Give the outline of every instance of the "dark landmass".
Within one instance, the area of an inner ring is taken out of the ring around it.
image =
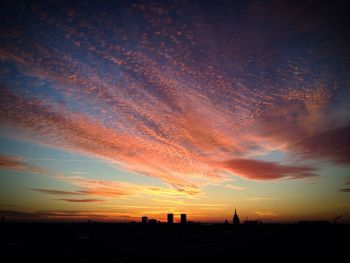
[[[296,224],[292,225],[272,224],[250,225],[226,225],[222,224],[212,225],[191,224],[186,225],[176,224],[171,225],[163,224],[146,224],[76,223],[1,223],[0,228],[1,246],[2,262],[185,262],[189,261],[198,262],[232,262],[238,259],[243,259],[248,262],[253,259],[283,262],[291,260],[297,260],[302,262],[306,260],[314,260],[318,258],[330,259],[334,262],[348,258],[348,240],[350,232],[350,225],[332,224]]]

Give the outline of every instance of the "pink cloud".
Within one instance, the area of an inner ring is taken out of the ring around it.
[[[290,178],[294,179],[301,178],[305,178],[309,177],[316,176],[316,171],[314,168],[305,166],[291,166],[270,162],[256,160],[242,159],[232,159],[222,163],[223,168],[239,176],[250,179],[257,180],[271,180],[283,178]]]
[[[276,68],[278,78],[284,85],[274,89],[273,80],[264,78],[258,81],[259,87],[250,87],[242,77],[246,73],[242,67],[246,64],[245,44],[238,40],[232,46],[229,40],[222,48],[222,54],[233,54],[229,62],[236,61],[237,71],[232,76],[219,67],[221,62],[216,57],[217,50],[208,51],[211,64],[190,61],[188,53],[193,45],[202,45],[212,41],[208,34],[198,35],[192,32],[205,30],[214,34],[196,11],[192,11],[197,31],[174,27],[168,18],[169,26],[165,29],[158,26],[164,22],[163,13],[158,16],[147,14],[144,18],[153,28],[151,32],[177,44],[176,53],[161,46],[155,50],[146,33],[142,31],[141,48],[133,49],[128,45],[106,41],[106,36],[95,25],[85,21],[82,26],[87,30],[39,16],[49,26],[66,36],[67,42],[61,42],[71,48],[78,48],[90,58],[90,64],[69,52],[64,52],[47,45],[33,41],[26,43],[28,48],[5,46],[0,51],[0,59],[13,63],[36,92],[12,92],[4,86],[1,101],[0,120],[2,124],[19,129],[27,140],[66,150],[109,160],[126,170],[158,178],[173,186],[178,190],[194,194],[198,193],[201,186],[228,179],[223,170],[215,164],[223,160],[244,159],[276,149],[310,159],[324,158],[343,164],[348,164],[349,149],[344,130],[340,136],[334,129],[324,129],[324,116],[332,96],[332,90],[325,87],[324,81],[316,78],[310,83],[300,79],[291,79],[301,86],[295,87],[284,80],[284,76],[305,74],[302,68],[288,61],[287,70]],[[270,68],[274,54],[273,49],[256,50],[256,62],[263,68]],[[54,98],[41,94],[39,100],[36,85],[44,81],[52,83],[49,88],[62,99],[61,103],[54,102]],[[291,178],[280,164],[271,165],[275,178]],[[261,35],[256,32],[244,32],[242,39],[250,39],[252,43],[260,41]],[[113,32],[117,39],[124,39],[129,32]],[[86,41],[86,32],[95,32],[89,35],[93,41]],[[347,145],[341,148],[334,146],[334,142]],[[289,167],[289,174],[298,174]],[[18,87],[22,84],[13,80]],[[319,136],[323,137],[323,141],[318,141]],[[99,66],[107,70],[99,71]]]
[[[291,155],[295,158],[313,160],[328,160],[343,165],[350,165],[350,144],[349,137],[350,127],[349,122],[345,119],[339,120],[335,126],[333,117],[329,110],[328,104],[330,99],[330,94],[322,90],[313,90],[310,94],[298,93],[292,93],[287,95],[280,103],[275,105],[268,111],[256,119],[251,128],[247,130],[245,137],[247,141],[251,141],[253,145],[257,145],[264,149],[274,149],[281,150]]]
[[[327,130],[322,132],[316,133],[309,137],[302,140],[294,145],[292,149],[296,150],[297,152],[306,157],[312,159],[312,158],[319,159],[328,159],[340,164],[350,165],[350,125],[346,126]]]
[[[72,112],[61,105],[22,98],[11,93],[5,86],[1,102],[0,120],[4,125],[16,127],[25,132],[28,139],[50,146],[106,159],[116,163],[122,168],[135,172],[158,178],[174,186],[177,190],[192,194],[197,194],[201,192],[199,188],[206,184],[227,180],[224,170],[229,169],[244,177],[252,179],[304,178],[315,174],[315,170],[309,167],[295,167],[276,164],[245,160],[238,158],[226,162],[223,168],[215,164],[232,156],[243,156],[260,148],[264,151],[267,148],[260,143],[267,140],[273,145],[280,140],[278,129],[285,130],[290,127],[276,124],[281,115],[271,116],[273,130],[269,134],[264,126],[259,126],[260,137],[251,136],[247,133],[241,133],[237,126],[229,124],[231,128],[227,127],[221,112],[211,108],[209,101],[203,99],[198,106],[200,111],[194,110],[195,105],[189,107],[187,113],[180,115],[176,112],[168,116],[172,122],[164,126],[155,114],[153,120],[161,128],[158,132],[153,126],[144,125],[143,121],[130,119],[130,123],[135,125],[131,130],[136,127],[140,133],[137,135],[132,132],[125,133],[117,128],[109,128],[97,120],[85,114]],[[121,188],[110,189],[100,185],[98,190],[88,190],[109,195],[122,196],[125,190]],[[249,165],[260,168],[264,168],[265,172],[254,174]],[[214,127],[212,122],[215,118],[223,127]],[[231,137],[230,132],[236,132],[236,138]],[[288,137],[293,138],[297,136],[293,133]],[[275,126],[273,118],[277,118]],[[203,114],[210,117],[205,119]]]
[[[3,169],[9,169],[19,171],[32,173],[44,175],[50,175],[51,173],[50,171],[44,168],[29,164],[29,163],[24,162],[22,158],[13,156],[1,155],[0,156],[0,168]]]
[[[37,101],[28,101],[14,95],[5,90],[1,105],[0,120],[6,125],[15,126],[32,135],[30,139],[40,143],[81,153],[95,156],[117,162],[125,168],[134,171],[159,178],[171,184],[181,191],[198,192],[197,186],[213,180],[218,180],[222,177],[213,171],[211,167],[202,160],[196,149],[187,148],[177,144],[169,138],[160,137],[153,131],[146,127],[141,127],[146,133],[144,138],[105,127],[99,122],[84,115],[70,112],[66,109],[54,105],[50,106],[41,104]],[[209,133],[204,131],[204,125],[199,126],[194,123],[193,128],[199,127],[193,135],[186,132],[190,122],[184,119],[181,126],[183,137],[178,139],[185,140],[193,140],[200,137],[200,144],[206,143],[210,145],[217,142]]]

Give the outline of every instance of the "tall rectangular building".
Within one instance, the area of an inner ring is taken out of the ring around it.
[[[181,224],[186,224],[187,218],[186,214],[181,214]]]
[[[141,221],[143,224],[147,224],[148,222],[148,217],[147,216],[143,216],[142,218],[141,216]]]
[[[174,215],[172,213],[168,213],[170,214],[167,214],[167,223],[169,224],[173,224],[174,222]]]

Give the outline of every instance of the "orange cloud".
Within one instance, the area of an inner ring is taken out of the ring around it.
[[[73,191],[60,190],[54,189],[41,189],[33,188],[28,190],[30,190],[46,194],[57,195],[74,195],[97,196],[111,198],[118,198],[130,196],[135,196],[140,195],[147,196],[170,197],[191,197],[191,193],[182,192],[175,189],[146,185],[142,185],[123,182],[119,182],[107,180],[100,180],[88,179],[81,177],[77,177],[59,176],[59,175],[53,178],[60,180],[70,183],[78,187],[78,189]],[[199,191],[197,194],[198,195],[202,194]]]
[[[165,188],[156,186],[142,185],[123,182],[118,182],[107,180],[98,180],[88,179],[80,177],[61,177],[61,179],[71,183],[79,187],[81,189],[76,192],[82,194],[93,196],[112,197],[120,197],[132,195],[145,195],[165,197],[167,196],[186,197],[190,197],[193,193],[182,192],[175,189]],[[199,189],[197,194],[200,194]]]
[[[270,211],[255,211],[255,214],[262,217],[270,216],[273,217],[278,215],[274,212]]]
[[[99,180],[89,179],[79,176],[65,176],[53,171],[47,169],[32,165],[26,162],[21,158],[8,156],[0,156],[0,168],[39,174],[52,177],[54,179],[67,182],[78,187],[78,190],[71,191],[54,189],[49,189],[31,188],[30,190],[42,193],[56,195],[75,195],[98,196],[111,198],[114,197],[123,197],[133,195],[144,195],[164,197],[190,197],[195,194],[199,196],[202,194],[201,189],[195,189],[195,192],[188,191],[180,191],[176,189],[147,185],[136,184],[124,182],[119,182],[107,180]]]

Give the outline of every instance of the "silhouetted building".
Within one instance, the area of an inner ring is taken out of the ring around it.
[[[141,221],[143,224],[147,224],[149,221],[147,216],[143,216],[142,218],[141,216]]]
[[[235,208],[235,212],[233,218],[233,224],[240,224],[240,220],[237,214],[236,210]]]
[[[323,225],[332,223],[330,221],[322,220],[305,220],[303,221],[298,221],[298,224],[316,225]]]
[[[157,219],[149,219],[148,223],[149,221],[149,224],[157,224]]]
[[[170,214],[167,214],[167,220],[168,224],[173,224],[174,222],[174,215],[172,213],[168,213]]]
[[[259,220],[247,220],[249,219],[246,220],[242,223],[249,225],[256,225],[261,224],[263,223]]]
[[[181,214],[181,224],[186,224],[187,220],[187,218],[186,214]]]

